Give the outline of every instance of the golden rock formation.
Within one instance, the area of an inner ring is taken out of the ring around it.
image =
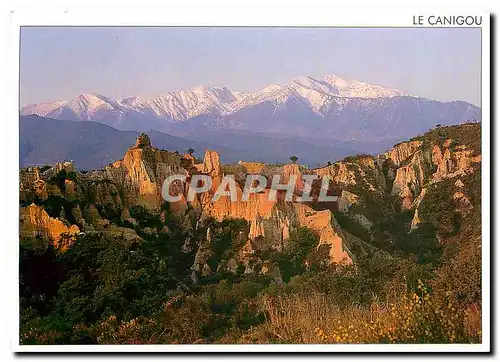
[[[116,162],[105,168],[105,174],[108,179],[115,181],[116,184],[121,186],[124,197],[123,203],[127,206],[137,204],[145,206],[152,209],[156,209],[163,203],[162,192],[163,183],[168,176],[176,174],[182,174],[187,175],[186,171],[180,164],[180,158],[173,153],[163,150],[156,149],[151,147],[151,143],[147,135],[141,135],[137,140],[135,146],[127,150],[123,159]],[[175,210],[183,210],[187,208],[187,201],[184,198],[170,206]]]
[[[352,264],[352,259],[347,252],[344,244],[344,240],[342,236],[342,232],[332,213],[328,210],[317,211],[304,204],[295,203],[294,205],[298,215],[299,224],[309,228],[319,235],[319,246],[325,244],[330,245],[330,262],[342,264]]]
[[[43,208],[34,204],[21,208],[20,223],[20,237],[40,237],[43,239],[51,241],[55,247],[63,251],[67,249],[75,239],[75,237],[80,231],[77,225],[66,226],[62,221],[57,218],[51,218]]]
[[[248,201],[241,201],[242,189],[237,184],[237,201],[231,201],[229,197],[223,196],[213,202],[209,200],[222,180],[223,174],[218,153],[207,149],[201,171],[215,179],[212,184],[212,191],[202,196],[202,215],[213,217],[219,221],[228,218],[239,218],[244,219],[250,223],[249,239],[254,240],[261,236],[266,236],[265,228],[263,223],[267,220],[274,220],[268,224],[272,225],[272,236],[280,236],[278,243],[288,239],[292,222],[289,217],[296,217],[299,225],[311,228],[320,238],[320,245],[325,244],[331,245],[330,258],[331,263],[344,263],[349,264],[353,261],[344,249],[343,241],[340,232],[340,228],[337,224],[332,213],[328,210],[318,212],[305,205],[297,203],[289,203],[292,208],[291,212],[280,212],[283,203],[269,200],[269,190],[267,189],[260,193],[251,193]],[[284,167],[281,182],[285,182],[291,175],[302,176],[298,165],[288,165]],[[335,230],[332,225],[336,226]]]
[[[398,168],[396,172],[396,175],[393,183],[392,194],[397,195],[401,198],[402,209],[406,210],[411,208],[415,195],[419,194],[424,183],[425,177],[425,166],[422,151],[418,149],[411,157],[411,161],[407,164]]]
[[[324,167],[313,169],[312,171],[321,177],[327,176],[331,177],[333,181],[339,184],[344,185],[352,185],[356,184],[356,176],[354,172],[347,167],[347,162],[341,161]]]
[[[386,154],[386,158],[390,158],[398,168],[404,160],[405,161],[407,158],[418,150],[422,144],[422,141],[411,141],[407,142],[403,142],[396,145]]]

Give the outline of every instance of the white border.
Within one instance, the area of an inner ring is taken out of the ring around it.
[[[386,10],[375,4],[366,4],[362,8],[343,5],[341,10],[334,4],[299,4],[293,1],[279,4],[256,1],[234,6],[225,1],[222,8],[201,1],[188,2],[171,2],[160,11],[145,7],[122,7],[101,5],[97,8],[72,7],[57,11],[46,10],[46,4],[30,4],[11,13],[10,28],[8,88],[9,106],[5,126],[9,135],[14,136],[9,141],[11,146],[8,162],[8,170],[17,176],[7,180],[4,190],[18,190],[18,123],[19,27],[27,25],[111,25],[198,26],[343,26],[412,27],[412,15],[465,15],[482,15],[482,148],[482,207],[483,263],[482,267],[483,283],[483,343],[479,345],[379,345],[164,345],[131,345],[107,346],[103,345],[81,346],[64,345],[60,346],[29,346],[19,345],[18,316],[18,243],[18,214],[2,210],[2,220],[7,220],[6,245],[10,293],[5,293],[14,299],[10,306],[11,346],[12,351],[35,352],[53,352],[57,351],[86,352],[152,351],[159,352],[296,352],[300,351],[317,352],[449,352],[454,351],[481,352],[490,350],[490,230],[489,226],[490,194],[490,83],[489,14],[466,10],[458,11],[444,4],[435,3],[424,12],[421,7],[416,11],[396,9]],[[7,203],[13,211],[18,205],[18,192],[7,191]]]

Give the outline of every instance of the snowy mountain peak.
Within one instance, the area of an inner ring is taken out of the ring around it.
[[[325,75],[323,78],[324,81],[330,84],[340,88],[347,88],[350,84],[349,80],[343,78],[336,75],[332,73]]]
[[[283,87],[277,84],[271,84],[267,86],[260,91],[262,93],[271,93],[276,91],[282,88]]]
[[[95,93],[81,93],[83,94],[79,94],[76,98],[83,101],[89,102],[101,100],[106,97]]]
[[[64,119],[87,120],[102,120],[114,124],[121,124],[123,119],[139,119],[143,117],[153,117],[158,122],[169,122],[182,121],[201,115],[228,115],[245,108],[254,106],[266,102],[271,102],[277,107],[291,99],[295,99],[305,106],[309,106],[315,113],[321,113],[324,106],[332,100],[340,97],[349,98],[375,98],[408,95],[401,91],[368,84],[363,82],[340,77],[334,74],[328,74],[319,79],[303,75],[295,78],[285,85],[271,84],[256,92],[250,93],[234,91],[222,86],[215,86],[199,85],[187,90],[181,90],[165,93],[152,98],[130,97],[115,99],[94,93],[84,93],[79,95],[72,100],[24,106],[21,110],[21,115],[35,114],[42,116]]]
[[[324,81],[339,89],[339,95],[345,97],[373,98],[403,96],[409,95],[407,93],[399,90],[391,89],[346,78],[342,78],[334,74],[328,74],[323,77]]]
[[[316,80],[311,77],[303,75],[302,75],[292,79],[292,83],[294,83],[302,85],[307,85]]]

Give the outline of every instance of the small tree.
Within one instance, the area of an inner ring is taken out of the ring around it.
[[[293,164],[295,164],[297,162],[298,158],[297,156],[291,156],[290,159]]]
[[[189,148],[187,151],[188,154],[191,155],[196,151],[192,148]]]

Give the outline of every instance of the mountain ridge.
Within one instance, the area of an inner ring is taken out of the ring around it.
[[[76,122],[33,116],[20,116],[20,166],[51,164],[67,160],[74,160],[78,169],[88,169],[101,168],[120,158],[139,133],[135,131],[120,130],[98,122]],[[200,151],[208,148],[216,150],[222,154],[222,161],[226,163],[235,163],[242,159],[255,159],[256,161],[269,163],[286,162],[292,154],[297,155],[302,163],[314,165],[336,160],[355,153],[365,153],[372,149],[381,150],[391,145],[389,143],[367,144],[344,142],[331,144],[327,142],[315,144],[313,140],[303,140],[232,130],[202,133],[196,140],[185,135],[174,135],[152,130],[147,132],[157,147],[183,152],[190,148]],[[199,132],[195,128],[191,135]]]
[[[298,138],[328,139],[338,141],[360,141],[401,140],[427,131],[437,124],[450,125],[473,120],[481,121],[481,109],[464,101],[441,102],[410,94],[406,92],[369,84],[329,74],[320,79],[304,76],[296,77],[284,86],[271,84],[254,93],[234,91],[224,87],[198,86],[191,89],[168,92],[151,98],[131,97],[116,99],[97,94],[84,93],[71,100],[25,106],[20,110],[21,115],[35,114],[44,117],[76,121],[97,121],[121,130],[133,130],[139,132],[154,130],[195,139],[202,133],[217,130],[240,130]]]

